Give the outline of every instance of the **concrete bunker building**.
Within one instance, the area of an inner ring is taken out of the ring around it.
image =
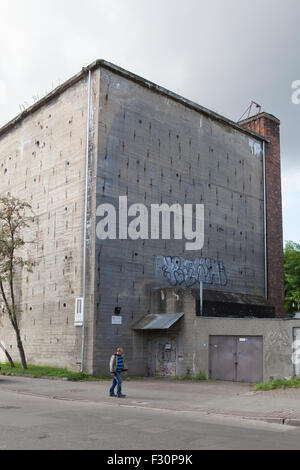
[[[19,285],[19,299],[22,309],[20,325],[28,361],[37,364],[64,366],[76,370],[81,368],[94,374],[107,374],[109,357],[117,345],[124,346],[132,375],[182,375],[188,371],[222,379],[252,380],[292,374],[291,350],[293,329],[297,322],[284,320],[283,259],[280,157],[280,121],[270,114],[261,113],[238,124],[112,64],[100,59],[93,63],[0,129],[1,194],[10,193],[31,203],[36,216],[36,222],[27,235],[36,237],[38,243],[25,249],[36,265],[33,273],[22,273]],[[205,204],[205,239],[202,251],[185,251],[185,240],[99,240],[96,235],[98,205],[108,203],[118,207],[119,196],[127,196],[129,204]],[[17,354],[15,340],[6,318],[0,318],[0,339],[16,360]],[[204,285],[201,312],[199,281]]]

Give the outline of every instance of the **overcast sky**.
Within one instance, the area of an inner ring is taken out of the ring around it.
[[[33,104],[33,95],[42,96],[98,58],[103,58],[184,96],[235,121],[239,119],[253,99],[262,105],[263,110],[275,115],[281,120],[282,150],[282,169],[284,220],[284,239],[300,243],[300,161],[298,157],[300,148],[300,106],[292,103],[292,82],[300,79],[300,0],[68,0],[0,0],[0,127],[19,113],[21,104]]]

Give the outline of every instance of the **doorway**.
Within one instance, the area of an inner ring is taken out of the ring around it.
[[[152,371],[155,376],[168,377],[175,377],[177,370],[177,335],[163,335],[155,338],[152,342]]]
[[[263,379],[263,336],[210,336],[210,378],[227,381],[248,382],[261,382]]]

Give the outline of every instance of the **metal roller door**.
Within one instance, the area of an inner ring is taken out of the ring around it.
[[[210,336],[210,376],[214,379],[229,381],[260,382],[263,380],[263,337],[257,336]]]

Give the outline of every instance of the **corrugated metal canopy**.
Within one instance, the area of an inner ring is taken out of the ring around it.
[[[175,324],[178,320],[184,316],[184,313],[176,313],[174,314],[153,314],[147,315],[142,319],[137,322],[132,329],[135,330],[153,330],[168,329]]]

